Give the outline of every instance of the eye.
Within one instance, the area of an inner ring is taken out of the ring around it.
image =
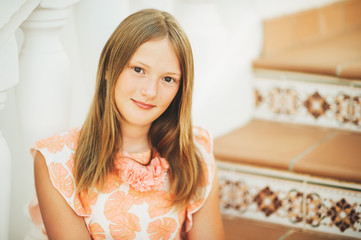
[[[166,78],[162,79],[168,83],[176,82],[175,81],[173,78],[169,77],[164,77]]]
[[[137,73],[143,73],[143,69],[139,67],[133,67],[133,70]]]

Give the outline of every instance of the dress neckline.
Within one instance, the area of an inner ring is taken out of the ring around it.
[[[128,153],[123,151],[115,154],[114,161],[114,166],[118,174],[122,181],[127,183],[133,188],[137,191],[142,192],[158,189],[165,185],[166,179],[166,175],[169,168],[169,165],[166,159],[161,157],[157,152],[151,160],[151,153],[153,153],[149,150],[142,153]]]

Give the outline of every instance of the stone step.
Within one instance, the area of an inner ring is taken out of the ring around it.
[[[264,120],[254,119],[242,127],[215,139],[214,153],[217,160],[222,161],[238,163],[289,171],[298,173],[307,174],[318,177],[330,178],[342,181],[361,183],[361,134],[353,132],[295,124],[274,122]]]
[[[274,224],[280,224],[288,228],[292,228],[309,233],[330,234],[339,238],[361,238],[361,160],[361,134],[327,128],[276,122],[254,119],[242,127],[215,139],[214,152],[217,163],[220,185],[220,200],[221,210],[224,215],[249,219]]]
[[[315,43],[303,45],[286,50],[273,55],[261,57],[253,62],[253,67],[256,68],[289,71],[337,77],[347,80],[361,79],[361,28],[350,32],[320,41]]]
[[[270,19],[265,20],[263,24],[263,47],[261,56],[253,61],[254,77],[254,89],[255,99],[254,116],[257,118],[340,129],[361,132],[361,0],[345,0],[307,10]]]
[[[245,218],[236,218],[228,216],[223,216],[223,222],[226,236],[226,240],[265,240],[263,239],[272,240],[303,240],[307,239],[318,240],[341,239],[339,238],[341,237],[330,234],[311,231],[305,231],[298,229],[275,224],[273,224],[261,221],[256,221]],[[356,239],[358,238],[346,237],[341,238],[344,239]]]
[[[276,70],[300,72],[312,74],[325,75],[351,80],[356,79],[361,79],[361,1],[357,0],[344,0],[327,5],[299,12],[265,20],[263,24],[263,46],[261,58],[256,59],[253,63],[254,68],[271,69]]]
[[[361,0],[345,0],[308,10],[263,21],[264,38],[261,56],[253,62],[254,118],[243,126],[215,139],[214,152],[217,163],[220,186],[220,203],[224,221],[227,239],[361,239],[361,36]]]

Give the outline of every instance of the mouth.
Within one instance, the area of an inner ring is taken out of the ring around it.
[[[143,102],[132,99],[131,99],[139,108],[147,110],[151,109],[155,107],[156,107],[156,106],[152,104],[148,104]]]

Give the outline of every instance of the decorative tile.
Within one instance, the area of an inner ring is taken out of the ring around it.
[[[350,105],[351,105],[350,109],[350,122],[351,122],[356,126],[361,126],[361,95],[358,95],[353,97],[351,102]]]
[[[253,202],[257,204],[257,207],[258,211],[262,211],[265,215],[267,217],[276,212],[282,205],[282,201],[279,199],[279,195],[278,197],[279,192],[273,192],[268,185],[266,187],[259,191],[253,198]]]
[[[296,113],[299,107],[299,101],[298,97],[297,92],[292,89],[285,89],[277,88],[278,87],[271,89],[269,92],[269,108],[273,113],[277,114],[281,114],[292,115]],[[262,96],[258,94],[260,99],[262,99]]]
[[[335,116],[338,121],[343,124],[348,123],[350,123],[356,126],[361,126],[361,97],[359,96],[351,96],[347,94],[340,93],[335,99],[336,107],[336,112]]]
[[[316,205],[317,206],[314,211],[306,213],[307,219],[313,219],[316,215],[317,225],[310,221],[306,221],[305,229],[315,230],[326,233],[330,233],[352,237],[361,238],[361,224],[360,220],[361,216],[361,190],[351,190],[333,187],[328,187],[312,184],[308,184],[307,189],[309,195],[317,196]],[[306,202],[306,206],[312,202]]]
[[[239,181],[232,181],[226,180],[222,182],[222,187],[220,190],[220,204],[226,209],[235,209],[240,212],[245,212],[249,209],[248,208],[252,201],[252,199],[247,187],[243,182]]]
[[[311,193],[307,194],[306,198],[301,201],[305,202],[305,221],[309,226],[316,227],[320,226],[321,222],[323,218],[323,213],[325,210],[324,206],[322,202],[322,199],[320,195],[316,193]]]
[[[220,200],[221,210],[223,214],[233,216],[244,217],[256,220],[266,221],[272,223],[282,224],[288,226],[297,226],[301,227],[305,224],[301,221],[293,221],[298,217],[294,217],[295,214],[291,211],[297,212],[297,210],[288,210],[296,203],[289,200],[289,192],[294,191],[295,186],[298,191],[303,190],[303,184],[295,182],[262,176],[257,176],[245,173],[241,173],[232,171],[219,169],[220,193]]]
[[[326,184],[320,180],[318,184],[314,177],[311,183],[307,176],[301,177],[296,174],[292,177],[289,172],[287,176],[281,174],[277,177],[271,174],[256,172],[252,173],[249,169],[242,171],[242,166],[235,164],[223,164],[218,162],[220,186],[220,202],[222,214],[258,220],[276,224],[280,224],[305,230],[310,230],[322,233],[327,233],[347,237],[352,237],[361,238],[361,185],[354,189],[349,189],[339,184],[324,186]]]
[[[256,77],[254,80],[254,93],[257,100],[254,109],[254,117],[262,119],[319,126],[328,127],[356,131],[361,131],[361,87],[357,87],[341,85],[321,83],[316,81],[302,81]]]
[[[345,123],[350,122],[350,112],[352,104],[352,98],[347,94],[340,93],[335,99],[336,108],[335,117],[337,121],[341,123]]]
[[[302,222],[304,218],[303,205],[304,194],[298,190],[294,189],[293,189],[288,192],[286,199],[288,200],[284,204],[287,210],[287,218],[293,223],[297,223]]]
[[[262,97],[256,89],[254,90],[255,102],[255,106],[257,107],[262,103],[263,99]]]
[[[342,199],[335,203],[331,200],[332,206],[328,209],[327,214],[327,218],[328,216],[331,220],[330,227],[334,225],[338,227],[341,232],[343,232],[348,229],[350,228],[356,231],[355,224],[360,218],[359,213],[360,212],[356,212],[357,202],[352,205],[347,202],[343,197]]]
[[[304,105],[306,108],[309,114],[310,114],[316,119],[321,116],[325,114],[330,108],[330,106],[327,102],[327,100],[323,97],[316,91],[315,93],[308,97],[304,103]]]

